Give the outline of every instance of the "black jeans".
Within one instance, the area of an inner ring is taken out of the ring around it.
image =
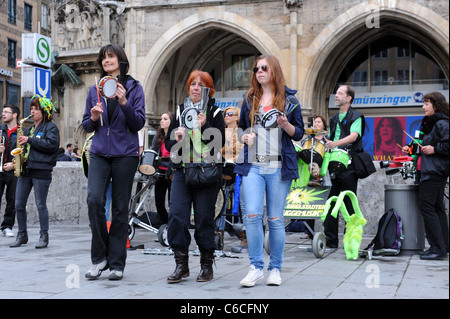
[[[347,170],[342,173],[336,175],[334,179],[332,179],[332,186],[328,198],[334,196],[338,196],[342,191],[349,190],[356,194],[357,190],[357,185],[358,179],[354,170],[352,164],[350,164]],[[336,248],[338,245],[338,236],[339,214],[337,218],[332,217],[330,213],[329,213],[324,221],[324,230],[326,237],[326,245],[331,248]],[[344,203],[348,211],[349,215],[354,214],[353,206],[349,197],[344,198]],[[335,203],[334,201],[330,206],[329,212],[333,210]]]
[[[432,176],[432,178],[419,183],[419,203],[420,211],[424,219],[425,232],[427,240],[430,245],[430,253],[445,254],[449,252],[449,232],[447,216],[445,212],[445,206],[443,201],[445,185],[446,185],[446,177],[436,176]]]
[[[15,221],[16,214],[15,205],[15,197],[17,181],[17,177],[12,173],[4,172],[0,181],[0,199],[4,192],[6,186],[6,191],[5,196],[6,204],[4,217],[3,221],[1,225],[1,230],[8,228],[12,229],[14,225]],[[1,199],[0,204],[1,206]]]
[[[131,195],[134,177],[137,167],[139,161],[139,157],[130,156],[118,157],[106,157],[97,155],[91,153],[88,177],[88,188],[87,201],[89,218],[92,236],[91,249],[91,260],[94,265],[108,259],[110,268],[117,270],[123,270],[125,266],[128,231],[128,207]],[[111,178],[112,180],[111,223],[110,229],[108,234],[105,212],[106,191]]]
[[[167,210],[165,206],[166,200],[166,192],[168,197],[169,203],[170,203],[171,180],[167,178],[163,175],[162,177],[159,177],[157,182],[156,182],[154,190],[155,194],[155,202],[156,208],[162,224],[168,224],[168,214]]]
[[[20,176],[17,181],[15,201],[16,212],[18,227],[18,232],[23,232],[27,231],[27,215],[26,206],[31,189],[34,189],[35,202],[39,217],[40,229],[40,234],[47,234],[49,229],[49,214],[47,204],[47,199],[49,188],[51,183],[51,179],[45,179],[35,178],[28,176]]]
[[[188,186],[185,182],[185,175],[182,168],[175,170],[173,176],[169,212],[168,235],[168,239],[170,246],[176,250],[188,250],[191,240],[191,236],[189,230],[191,211],[191,204],[193,204],[194,213],[195,229],[194,237],[201,253],[213,253],[215,250],[215,226],[214,222],[215,206],[220,183],[207,187],[200,187],[202,188]]]

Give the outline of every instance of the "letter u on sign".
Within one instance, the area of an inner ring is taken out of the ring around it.
[[[37,94],[41,96],[45,95],[45,97],[50,98],[51,94],[51,72],[52,71],[44,69],[35,67],[35,94]]]

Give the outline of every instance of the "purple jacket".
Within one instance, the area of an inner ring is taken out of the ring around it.
[[[145,98],[143,89],[139,82],[129,75],[126,86],[127,90],[126,96],[127,100],[127,104],[122,107],[118,104],[111,118],[111,124],[109,118],[107,111],[107,99],[100,97],[103,107],[103,126],[101,126],[100,119],[96,122],[91,121],[91,108],[95,106],[98,100],[96,86],[94,85],[90,87],[86,101],[86,106],[83,118],[82,125],[85,131],[89,133],[95,131],[90,152],[104,156],[139,156],[139,150],[138,131],[145,125]]]

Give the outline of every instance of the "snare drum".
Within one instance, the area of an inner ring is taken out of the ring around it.
[[[117,89],[117,79],[111,76],[104,76],[100,81],[98,87],[99,85],[99,92],[102,97],[107,98],[113,98]]]
[[[141,158],[141,162],[138,168],[139,172],[143,174],[144,175],[151,175],[155,174],[159,157],[157,152],[153,150],[146,150],[142,153]]]
[[[350,156],[347,151],[340,149],[336,149],[331,152],[329,160],[328,168],[331,173],[340,173],[344,172],[347,168],[350,161]]]
[[[320,167],[322,165],[323,157],[324,156],[326,147],[324,142],[323,141],[319,141],[314,138],[309,138],[303,141],[301,154],[300,155],[301,158],[305,163],[310,164],[311,162],[311,152],[312,154],[312,162],[313,162],[317,163]]]
[[[265,129],[274,128],[278,126],[277,120],[277,116],[282,114],[279,110],[275,109],[272,109],[265,113],[262,119],[262,124],[261,122],[262,127],[267,128]]]

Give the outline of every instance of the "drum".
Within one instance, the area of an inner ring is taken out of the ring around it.
[[[309,138],[303,141],[301,154],[300,155],[301,158],[305,163],[310,164],[311,162],[311,151],[312,153],[312,162],[316,163],[320,166],[322,165],[323,157],[325,153],[326,146],[325,146],[324,142],[316,140],[315,138]]]
[[[143,174],[144,175],[151,175],[155,174],[159,157],[157,152],[153,150],[146,150],[142,153],[141,158],[141,162],[138,168],[139,172]]]
[[[277,116],[282,114],[279,110],[275,109],[272,109],[263,115],[261,126],[267,129],[272,128],[274,128],[278,126],[277,120]]]
[[[200,112],[197,108],[193,107],[185,108],[181,115],[181,122],[184,127],[189,130],[193,130],[197,128],[198,128],[198,116]]]
[[[344,172],[347,168],[350,161],[350,156],[347,151],[340,149],[336,149],[331,152],[329,160],[328,168],[331,173],[339,173]]]
[[[104,76],[100,81],[98,87],[99,85],[99,92],[102,97],[107,98],[113,98],[117,89],[117,79],[111,76]]]

